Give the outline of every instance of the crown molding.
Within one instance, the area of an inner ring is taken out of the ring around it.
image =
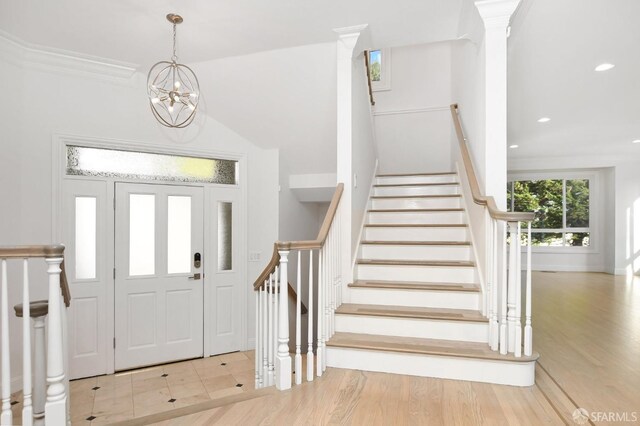
[[[29,65],[40,69],[69,72],[75,74],[94,75],[119,79],[130,79],[135,73],[139,65],[107,59],[29,43],[4,31],[0,30],[0,55],[17,66]]]

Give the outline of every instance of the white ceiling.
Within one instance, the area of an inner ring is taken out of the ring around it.
[[[29,43],[146,66],[171,55],[171,26],[165,19],[166,14],[172,12],[181,14],[186,21],[178,27],[178,53],[182,61],[189,63],[276,49],[324,42],[335,41],[337,36],[331,29],[369,23],[373,45],[380,47],[401,46],[456,38],[461,5],[467,0],[324,0],[192,0],[188,1],[156,0],[66,0],[44,1],[3,0],[0,4],[0,28]]]
[[[509,144],[518,144],[520,148],[508,150],[511,157],[567,156],[612,154],[640,156],[640,144],[631,144],[632,139],[640,139],[640,27],[640,1],[636,0],[525,0],[513,23],[509,47]],[[605,61],[617,66],[608,72],[595,72],[594,68]],[[550,122],[542,124],[536,121],[545,116],[551,118]]]

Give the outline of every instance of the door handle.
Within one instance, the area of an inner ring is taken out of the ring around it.
[[[189,280],[200,280],[201,278],[201,274],[199,273],[197,273],[192,276],[188,277]]]

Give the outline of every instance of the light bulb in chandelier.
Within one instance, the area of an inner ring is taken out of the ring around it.
[[[183,22],[183,18],[175,14],[168,14],[166,18],[173,26],[173,54],[169,61],[161,61],[152,66],[148,74],[147,87],[151,109],[156,119],[164,126],[175,128],[182,128],[188,126],[195,117],[200,96],[199,82],[195,74],[188,66],[178,63],[176,47],[176,26]]]

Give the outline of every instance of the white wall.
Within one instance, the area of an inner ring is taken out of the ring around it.
[[[374,92],[376,143],[380,161],[379,168],[381,173],[406,172],[451,171],[451,152],[450,148],[451,124],[448,107],[454,100],[452,89],[452,50],[455,43],[448,42],[393,48],[391,52],[391,90]]]
[[[7,85],[6,90],[21,90],[17,104],[2,103],[1,127],[7,130],[2,139],[2,166],[0,172],[4,208],[0,210],[1,244],[44,244],[52,242],[52,134],[63,134],[153,143],[159,146],[198,148],[213,151],[244,153],[247,157],[250,171],[247,184],[249,197],[248,222],[248,250],[270,254],[273,241],[277,238],[278,222],[277,182],[278,164],[277,151],[261,149],[213,119],[200,113],[197,123],[184,131],[168,130],[157,124],[149,110],[145,86],[146,76],[138,72],[126,79],[82,71],[84,65],[67,59],[68,64],[54,67],[39,61],[38,55],[31,53],[28,61],[11,66],[6,50],[0,49],[1,85]],[[11,321],[12,363],[12,377],[20,376],[21,351],[20,324],[13,317]],[[45,298],[44,277],[44,262],[33,262],[33,299]],[[248,338],[253,339],[253,295],[250,291],[248,302]],[[264,265],[253,263],[248,265],[248,277],[256,276]],[[20,295],[12,285],[10,307],[19,302]],[[21,276],[13,264],[9,274],[13,282]],[[4,113],[10,105],[12,110]]]
[[[376,160],[378,156],[376,149],[374,130],[368,88],[368,82],[363,55],[359,54],[353,61],[352,80],[352,171],[354,178],[354,186],[352,192],[352,223],[351,248],[352,258],[354,258],[359,242],[359,238],[368,204],[369,195],[375,172]]]

